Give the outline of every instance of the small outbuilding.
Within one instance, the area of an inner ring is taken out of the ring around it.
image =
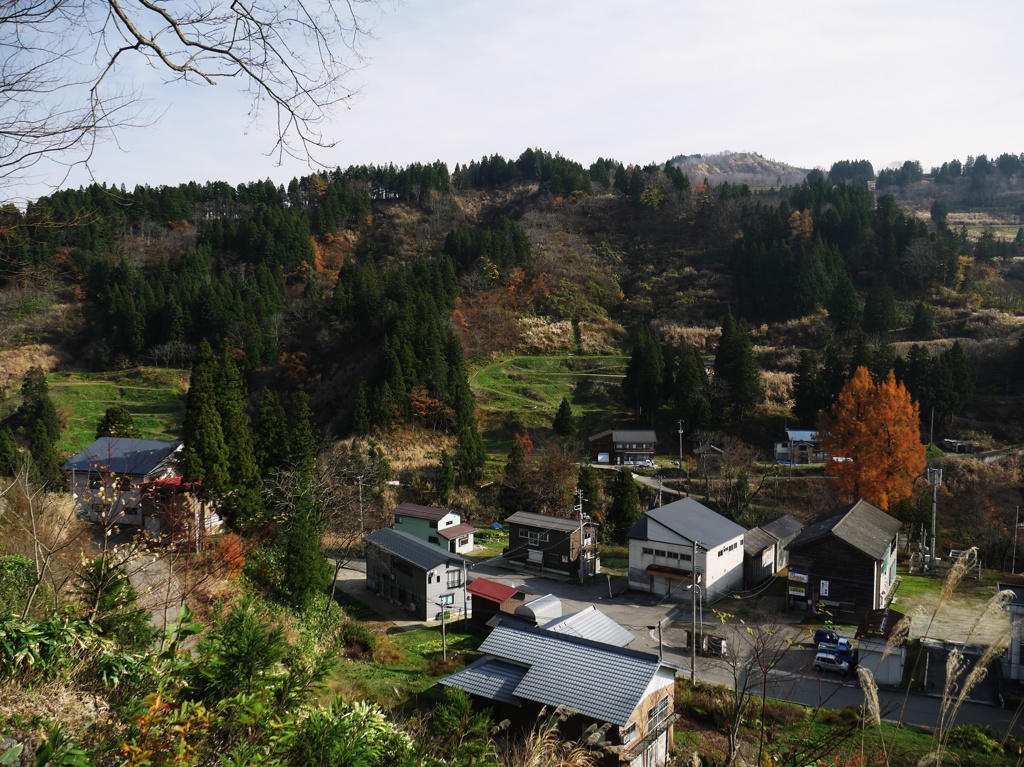
[[[789,515],[783,515],[777,519],[748,531],[744,539],[744,581],[746,588],[754,588],[788,566],[788,555],[786,547],[803,529],[803,525]]]

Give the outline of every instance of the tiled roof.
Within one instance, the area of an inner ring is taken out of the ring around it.
[[[691,498],[685,498],[666,505],[646,511],[641,519],[627,534],[627,538],[656,541],[675,542],[677,538],[700,542],[704,548],[712,549],[746,533],[744,528],[720,515]]]
[[[146,476],[170,458],[182,445],[181,441],[151,440],[129,438],[101,437],[84,450],[73,457],[62,466],[63,470],[69,472],[109,472],[120,475]]]
[[[620,647],[626,647],[636,639],[635,635],[624,628],[592,605],[582,611],[556,619],[546,624],[542,628],[559,633],[565,634]]]
[[[484,578],[477,578],[469,582],[467,588],[469,593],[476,597],[478,596],[493,602],[499,603],[503,603],[517,593],[517,589],[513,587],[494,581]]]
[[[830,534],[876,560],[881,560],[900,528],[902,524],[892,516],[861,499],[855,503],[827,513],[810,525],[799,535],[790,542],[786,548],[791,551],[825,537]]]
[[[520,511],[513,514],[505,520],[506,524],[515,523],[526,526],[550,530],[569,531],[577,530],[581,527],[579,520]]]
[[[480,651],[506,663],[488,684],[503,694],[549,706],[563,706],[598,721],[624,726],[647,692],[650,684],[662,666],[656,655],[617,647],[541,629],[523,629],[497,626],[480,646]],[[510,666],[523,666],[526,670],[510,690],[513,681]],[[459,673],[442,680],[442,684],[461,687]],[[488,669],[484,663],[474,671],[481,674]],[[483,681],[471,680],[481,689]]]
[[[450,540],[476,532],[476,530],[473,526],[466,524],[459,524],[443,528],[439,528],[437,532],[443,538]]]
[[[445,552],[437,546],[421,540],[405,532],[388,528],[382,528],[372,533],[366,537],[366,541],[377,546],[423,571],[427,571],[449,562],[461,563],[466,561],[458,555]]]
[[[428,520],[435,521],[439,520],[449,514],[455,514],[459,516],[457,512],[447,509],[424,506],[410,503],[400,503],[392,512],[393,515],[399,515]]]
[[[521,683],[530,668],[489,657],[483,657],[456,673],[439,681],[442,685],[460,688],[470,693],[487,699],[518,706],[522,702],[514,693],[517,686]]]

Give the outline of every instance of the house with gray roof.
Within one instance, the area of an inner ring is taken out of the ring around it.
[[[404,531],[452,553],[463,554],[473,551],[475,528],[462,522],[460,514],[450,509],[439,508],[410,503],[401,503],[393,509],[394,529]]]
[[[691,498],[686,498],[646,511],[627,535],[629,546],[629,588],[689,601],[696,583],[699,598],[711,603],[743,587],[743,562],[745,529]]]
[[[861,499],[855,503],[827,512],[807,527],[788,544],[789,561],[788,590],[790,604],[806,606],[812,612],[827,609],[846,616],[857,617],[888,606],[896,575],[897,535],[902,524],[892,516]]]
[[[613,430],[603,431],[588,438],[590,460],[595,463],[619,465],[653,465],[656,441],[656,433],[652,430]]]
[[[755,587],[788,566],[788,554],[785,547],[802,531],[803,525],[790,515],[783,515],[777,519],[748,531],[744,538],[744,576],[745,588],[750,589]]]
[[[497,718],[509,718],[516,726],[531,727],[541,707],[560,708],[574,713],[560,729],[569,738],[579,738],[591,724],[601,727],[598,746],[607,746],[608,763],[636,766],[666,764],[673,731],[675,671],[654,655],[546,629],[497,626],[479,648],[485,656],[460,671],[439,681],[442,686],[461,688],[496,709]]]
[[[443,612],[454,616],[470,615],[472,604],[467,592],[465,559],[402,531],[385,528],[373,532],[365,538],[366,560],[366,587],[380,597],[401,605],[415,618],[425,620],[439,618]]]
[[[775,443],[774,454],[776,462],[788,465],[803,465],[813,463],[825,463],[829,458],[828,454],[822,451],[820,438],[816,430],[805,430],[787,429],[785,438]]]
[[[87,514],[90,520],[108,527],[114,525],[127,525],[155,532],[159,531],[159,522],[155,517],[144,513],[141,485],[178,476],[177,459],[183,443],[177,440],[157,440],[113,437],[100,437],[61,466],[67,478],[70,491],[80,509]]]
[[[505,523],[509,530],[509,544],[502,554],[505,558],[522,566],[538,568],[543,571],[576,577],[600,574],[600,564],[595,526],[587,514],[581,519],[558,517],[527,512],[516,512],[506,519]]]

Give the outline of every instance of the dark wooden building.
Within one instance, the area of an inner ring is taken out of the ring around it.
[[[828,512],[806,528],[790,542],[787,548],[789,555],[788,593],[791,606],[805,605],[810,610],[828,609],[835,614],[862,616],[868,611],[887,607],[896,575],[897,535],[901,525],[898,520],[863,500],[853,504]]]
[[[777,519],[748,531],[744,538],[744,578],[745,588],[752,589],[788,566],[788,554],[785,547],[802,531],[803,525],[789,515],[783,515]]]
[[[468,584],[468,592],[472,601],[471,624],[477,629],[484,632],[490,631],[487,624],[495,615],[502,614],[510,615],[525,602],[526,594],[517,588],[484,578],[476,578]]]
[[[598,574],[600,570],[596,531],[588,516],[582,520],[544,515],[527,512],[517,512],[504,521],[509,529],[509,544],[503,554],[506,558],[524,565],[576,577],[580,575],[586,576]]]
[[[655,452],[656,436],[654,430],[607,430],[589,437],[590,453],[590,460],[595,463],[619,465],[653,465]]]

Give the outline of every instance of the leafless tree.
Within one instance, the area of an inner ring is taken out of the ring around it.
[[[363,62],[360,51],[368,31],[366,13],[378,6],[377,0],[273,0],[263,3],[250,0],[202,0],[176,4],[145,0],[0,0],[0,180],[22,177],[44,158],[50,157],[67,166],[88,162],[98,141],[153,121],[140,89],[123,85],[135,59],[170,79],[206,85],[237,82],[251,99],[250,120],[274,125],[275,137],[271,154],[312,159],[312,152],[334,143],[322,130],[333,109],[354,96],[349,77]]]

